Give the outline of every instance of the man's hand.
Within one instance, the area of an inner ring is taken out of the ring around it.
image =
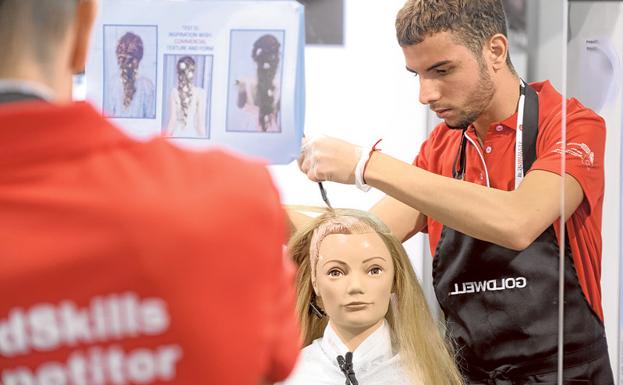
[[[301,171],[307,175],[309,179],[315,182],[324,181],[330,181],[347,184],[355,184],[355,169],[360,157],[362,149],[350,143],[334,138],[324,136],[320,136],[309,139],[304,138],[302,144],[300,156],[298,162]]]

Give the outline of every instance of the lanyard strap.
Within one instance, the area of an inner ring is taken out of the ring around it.
[[[520,96],[517,114],[517,123],[516,132],[514,172],[515,180],[515,189],[517,189],[521,183],[527,170],[529,170],[536,157],[536,140],[538,132],[538,97],[535,91],[521,79],[520,90]],[[455,179],[464,179],[466,160],[466,156],[467,136],[466,129],[463,129],[461,143],[459,150],[453,163],[452,174]],[[483,167],[487,167],[483,160]]]
[[[515,144],[515,189],[517,189],[521,183],[524,177],[523,150],[523,128],[525,101],[525,92],[526,86],[523,80],[521,80],[520,87],[520,95],[517,113],[516,139]]]

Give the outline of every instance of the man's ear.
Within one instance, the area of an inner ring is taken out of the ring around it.
[[[509,44],[508,40],[504,35],[500,34],[495,34],[489,41],[485,48],[486,49],[486,53],[495,72],[500,70],[506,66],[506,60],[509,53]]]
[[[97,1],[93,0],[79,0],[77,7],[76,18],[74,28],[75,39],[74,44],[72,58],[70,63],[72,72],[76,74],[85,71],[87,56],[89,47],[90,35],[96,18],[97,10]]]

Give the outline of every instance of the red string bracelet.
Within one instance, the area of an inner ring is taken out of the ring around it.
[[[370,151],[367,159],[364,165],[363,171],[362,174],[362,179],[364,183],[365,184],[366,184],[365,177],[365,172],[372,155],[375,151],[382,151],[382,149],[376,147],[382,141],[382,138],[378,140],[377,141],[372,147]]]

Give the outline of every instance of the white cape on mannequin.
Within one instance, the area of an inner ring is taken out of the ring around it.
[[[390,330],[386,322],[381,326],[362,343],[353,353],[353,369],[356,377],[360,385],[406,385],[410,383],[406,373],[401,366],[399,355],[393,353],[390,336]],[[341,372],[337,362],[337,355],[344,356],[349,350],[335,333],[329,324],[325,329],[323,337],[316,340],[311,344],[303,349],[292,375],[280,385],[332,385],[345,384],[346,376]]]

